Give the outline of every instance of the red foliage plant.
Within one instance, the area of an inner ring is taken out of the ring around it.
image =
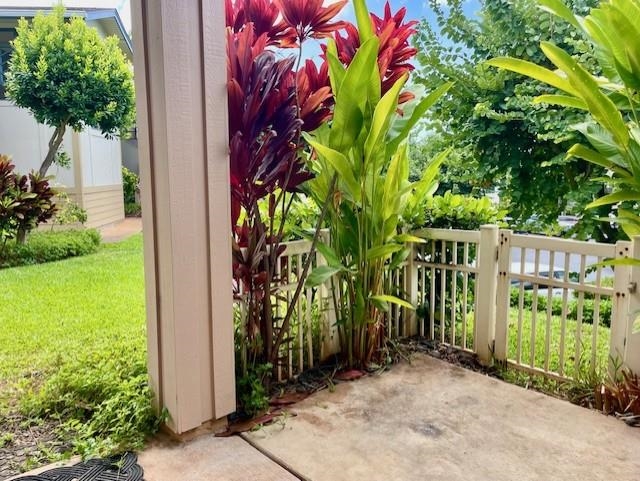
[[[331,35],[343,23],[331,21],[344,5],[345,0],[324,8],[321,1],[302,2],[295,0],[226,0],[230,170],[232,225],[234,236],[234,272],[236,295],[244,300],[247,306],[246,330],[249,344],[253,350],[252,357],[256,362],[276,364],[279,348],[273,337],[277,323],[273,320],[271,302],[271,287],[275,281],[277,258],[282,252],[282,225],[274,225],[275,208],[284,210],[283,222],[288,208],[283,192],[296,192],[310,176],[302,156],[301,130],[312,131],[330,118],[331,92],[326,64],[318,67],[310,60],[296,72],[294,58],[279,59],[275,49],[298,47],[301,58],[301,45],[308,37],[319,38]],[[259,202],[268,199],[269,219],[260,218]]]
[[[301,152],[304,148],[301,131],[312,131],[331,119],[333,101],[326,60],[319,65],[308,59],[302,66],[302,44],[310,38],[319,39],[335,38],[340,60],[348,65],[360,44],[357,30],[351,23],[334,20],[348,0],[340,0],[325,6],[323,0],[226,0],[227,52],[231,202],[234,239],[234,265],[235,293],[247,306],[246,331],[252,362],[277,364],[282,336],[278,331],[278,322],[273,319],[271,301],[278,257],[285,247],[281,246],[283,225],[274,225],[275,210],[281,210],[283,223],[289,206],[283,193],[298,192],[304,182],[311,178]],[[370,15],[381,42],[378,64],[383,75],[382,88],[383,94],[403,75],[413,69],[409,61],[416,52],[408,43],[415,22],[404,22],[406,8],[393,15],[387,2],[383,18]],[[281,49],[298,48],[298,58],[280,58]],[[261,219],[259,205],[264,198],[269,204],[269,219]],[[411,95],[404,93],[402,99],[406,101]],[[338,31],[344,29],[346,38]]]

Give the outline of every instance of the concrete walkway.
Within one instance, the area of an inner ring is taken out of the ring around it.
[[[245,435],[257,449],[240,437],[222,438],[206,435],[185,444],[156,441],[139,455],[139,463],[144,469],[146,481],[294,481],[298,479],[321,481],[640,481],[640,429],[628,427],[622,422],[589,410],[421,355],[416,355],[411,364],[397,365],[388,373],[338,385],[333,393],[325,390],[294,406],[297,416]]]
[[[114,224],[100,228],[99,230],[102,237],[102,241],[105,243],[113,243],[122,241],[142,231],[142,219],[139,217],[128,217],[123,220]]]
[[[206,435],[200,438],[185,444],[163,443],[153,445],[140,454],[138,461],[143,468],[145,481],[272,481],[297,481],[297,478],[254,448],[240,437],[218,438],[211,435]]]
[[[337,386],[334,392],[324,391],[295,406],[297,417],[288,419],[285,425],[274,425],[250,434],[249,438],[257,445],[313,481],[363,480],[442,481],[554,481],[640,481],[640,428],[631,428],[613,418],[559,400],[462,369],[424,355],[416,355],[411,365],[396,366],[388,373]]]

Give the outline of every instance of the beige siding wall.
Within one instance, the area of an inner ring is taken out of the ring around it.
[[[124,211],[123,192],[122,185],[111,185],[113,186],[93,187],[85,188],[81,195],[74,196],[79,205],[87,211],[88,219],[86,225],[88,227],[98,227],[118,222],[124,218]]]

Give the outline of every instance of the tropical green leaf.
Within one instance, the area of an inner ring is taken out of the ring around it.
[[[427,242],[424,238],[418,237],[414,235],[408,234],[401,234],[396,236],[394,239],[396,242],[405,243],[425,243]]]
[[[325,243],[319,242],[317,245],[317,250],[322,256],[330,267],[334,267],[339,268],[343,267],[342,263],[338,255],[333,248],[329,245]]]
[[[550,70],[528,61],[506,57],[499,57],[487,61],[486,64],[492,66],[515,72],[535,79],[564,91],[572,95],[578,95],[576,90],[566,78]]]
[[[625,171],[618,166],[609,158],[581,144],[577,144],[570,148],[567,154],[568,158],[573,156],[581,158],[594,164],[599,165],[616,173],[624,175]]]
[[[400,145],[408,136],[412,129],[419,120],[423,118],[427,111],[436,102],[455,84],[448,82],[435,89],[418,102],[416,102],[410,107],[405,107],[405,109],[410,109],[410,115],[396,116],[387,135],[387,154],[395,152]]]
[[[374,300],[398,305],[405,308],[413,310],[415,309],[413,305],[406,301],[394,296],[390,295],[376,295],[369,298]]]
[[[326,56],[329,69],[329,75],[332,91],[336,96],[340,91],[346,74],[346,70],[344,66],[340,61],[338,57],[337,47],[335,42],[332,38],[328,43]]]
[[[405,75],[396,82],[382,98],[378,103],[374,111],[373,120],[369,133],[365,142],[365,162],[371,158],[374,150],[379,150],[381,142],[386,136],[392,117],[395,115],[398,104],[398,99],[401,91],[409,76]]]
[[[365,0],[354,0],[353,3],[358,28],[359,36],[362,42],[365,42],[369,39],[374,36],[373,24]]]
[[[584,110],[588,110],[587,104],[582,100],[578,98],[570,96],[564,95],[540,95],[533,100],[534,104],[540,103],[544,103],[579,109]]]
[[[379,44],[377,37],[372,37],[363,44],[357,51],[351,63],[347,69],[338,91],[335,96],[336,100],[334,109],[330,140],[331,147],[338,151],[347,152],[356,141],[362,129],[367,97],[361,93],[366,92],[369,84],[369,77],[372,70],[377,68],[377,56]]]
[[[340,267],[324,266],[319,266],[314,269],[308,276],[305,285],[308,287],[316,287],[322,285],[332,277],[345,269]]]
[[[342,182],[346,185],[349,190],[348,194],[353,197],[359,197],[360,187],[354,175],[354,173],[348,160],[341,152],[330,148],[313,140],[311,135],[305,134],[305,138],[311,147],[314,148],[318,155],[325,159],[335,170],[338,174]]]
[[[618,143],[624,146],[628,145],[629,135],[622,117],[615,105],[607,96],[602,93],[598,84],[591,74],[584,69],[580,64],[562,49],[549,42],[542,42],[541,47],[546,56],[560,69],[568,76],[570,82],[587,105],[594,119],[612,134]]]
[[[403,250],[404,246],[401,244],[387,244],[383,245],[377,246],[370,248],[367,252],[366,259],[370,261],[379,259],[387,257],[399,251]]]
[[[580,29],[581,26],[578,20],[571,10],[560,0],[539,0],[540,8],[561,18],[565,20],[575,27]]]
[[[629,201],[640,201],[640,191],[621,191],[606,195],[588,204],[587,208],[593,208],[598,207],[604,205],[615,204],[620,202]]]

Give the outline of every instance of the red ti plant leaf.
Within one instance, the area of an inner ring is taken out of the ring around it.
[[[301,43],[309,37],[319,39],[329,37],[337,30],[344,27],[345,23],[341,21],[331,22],[340,12],[348,2],[348,0],[342,0],[332,3],[325,7],[323,6],[324,0],[274,0],[274,2],[279,8],[286,23],[295,30],[299,42]]]
[[[295,100],[295,77],[292,69],[293,59],[277,60],[274,53],[264,49],[267,39],[266,34],[256,37],[251,23],[237,34],[228,29],[227,49],[230,155],[233,226],[237,225],[241,207],[248,213],[253,213],[258,200],[265,197],[279,187],[288,190],[297,187],[287,182],[288,173],[300,173],[304,171],[304,166],[298,155],[295,142],[301,122],[298,118]]]
[[[328,64],[324,61],[319,69],[312,60],[307,60],[304,66],[297,73],[298,99],[300,110],[300,117],[303,121],[302,128],[305,131],[310,132],[316,129],[322,124],[330,119],[332,114],[331,107],[333,100],[333,96],[330,85],[328,73]]]
[[[417,21],[404,22],[407,11],[404,7],[394,14],[391,10],[390,3],[386,1],[383,18],[371,14],[375,34],[380,40],[378,59],[378,65],[382,78],[382,94],[386,93],[401,77],[415,68],[410,62],[418,51],[410,45],[409,40],[416,31],[413,27],[417,24]],[[346,65],[350,64],[360,44],[360,40],[357,28],[353,24],[348,24],[344,27],[345,37],[339,32],[334,33],[340,61]],[[404,92],[400,98],[400,104],[414,98],[410,92]]]
[[[274,46],[282,48],[294,47],[296,44],[296,31],[280,19],[280,13],[276,5],[270,0],[225,0],[226,22],[226,26],[234,32],[239,32],[248,24],[253,24],[253,28],[256,36],[266,35],[268,44]]]

